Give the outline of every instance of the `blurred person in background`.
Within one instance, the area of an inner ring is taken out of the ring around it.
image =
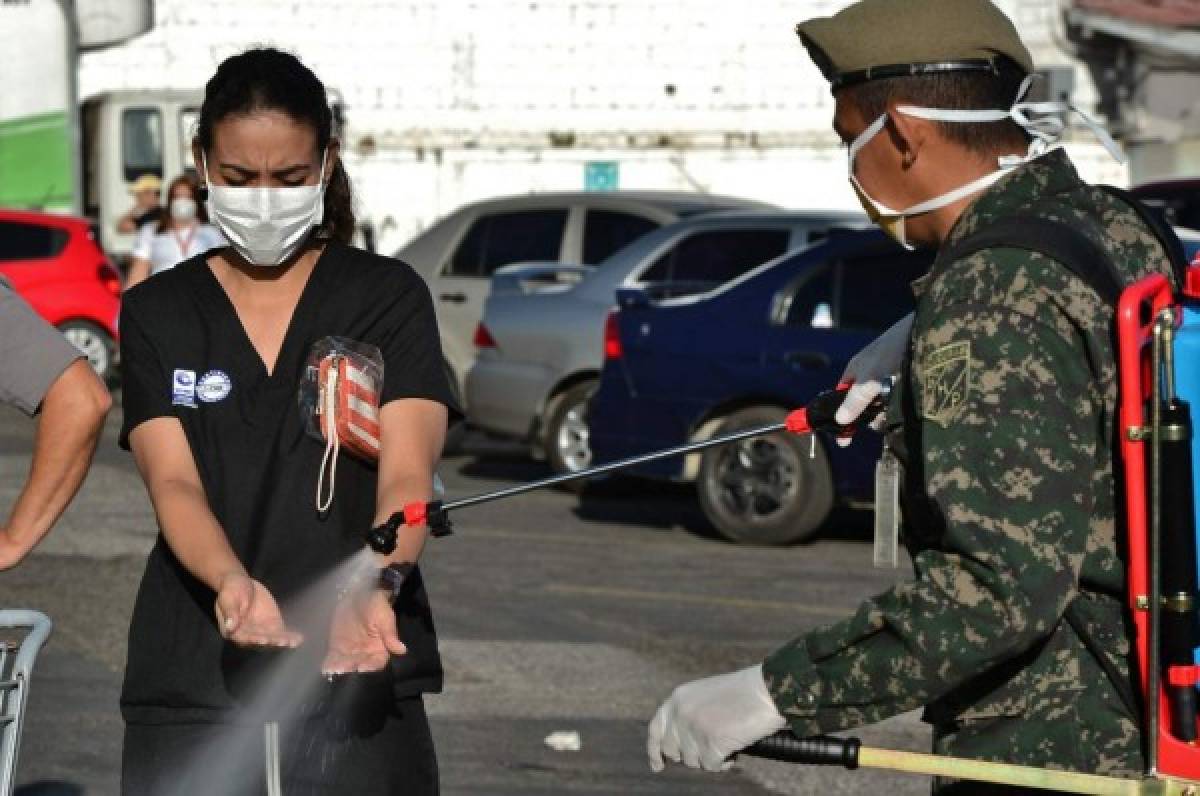
[[[162,183],[160,178],[152,174],[144,174],[137,178],[128,191],[134,198],[134,205],[117,221],[117,231],[122,234],[134,234],[143,226],[160,219],[163,212],[160,195]]]
[[[0,277],[0,401],[38,419],[33,452],[28,478],[0,530],[0,570],[9,569],[21,561],[51,529],[80,488],[87,473],[111,402],[110,394],[81,353],[64,338],[60,332],[40,318]]]
[[[217,228],[209,223],[206,209],[200,201],[198,184],[194,178],[186,174],[178,177],[169,184],[167,208],[156,223],[146,224],[139,229],[127,278],[126,289],[131,288],[150,276],[160,273],[192,257],[228,244]]]

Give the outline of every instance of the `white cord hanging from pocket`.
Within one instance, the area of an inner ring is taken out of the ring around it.
[[[340,447],[336,424],[337,392],[338,371],[336,367],[327,367],[325,383],[321,385],[321,399],[318,410],[322,432],[326,440],[326,446],[322,459],[319,473],[316,498],[316,510],[322,514],[328,511],[332,503],[335,490],[337,459]],[[326,476],[328,472],[328,494],[324,499]]]
[[[343,338],[327,337],[315,344],[308,359],[299,394],[299,401],[309,434],[325,444],[318,475],[315,504],[318,512],[323,514],[329,510],[334,499],[338,457],[343,450],[366,462],[373,463],[378,460],[380,449],[380,397],[383,386],[383,358],[377,348]]]

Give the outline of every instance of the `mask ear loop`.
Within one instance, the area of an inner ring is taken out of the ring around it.
[[[330,507],[334,498],[337,462],[340,445],[336,421],[336,393],[338,374],[339,357],[331,357],[327,371],[326,383],[322,390],[321,425],[327,441],[320,468],[316,497],[316,506],[318,513],[324,514]],[[327,470],[328,472],[328,497],[323,500]]]
[[[1012,120],[1029,134],[1032,138],[1025,157],[1005,156],[999,159],[1000,168],[1011,168],[1042,156],[1060,141],[1066,130],[1066,123],[1057,115],[1065,113],[1077,115],[1114,159],[1121,163],[1126,162],[1126,158],[1108,132],[1086,113],[1072,104],[1054,101],[1030,102],[1024,100],[1033,83],[1034,75],[1029,75],[1023,80],[1014,103],[1009,110],[964,110],[924,108],[917,106],[899,106],[897,110],[907,115],[934,121],[967,123]]]
[[[855,174],[855,161],[858,153],[877,135],[883,130],[888,120],[888,115],[885,113],[880,116],[859,134],[850,144],[847,151],[848,155],[848,166],[849,178],[861,196],[865,198],[873,207],[877,216],[882,217],[892,217],[900,215],[895,211],[878,202],[866,192]]]

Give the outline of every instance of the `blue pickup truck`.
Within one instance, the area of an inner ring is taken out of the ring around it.
[[[606,323],[605,361],[598,390],[588,406],[588,423],[596,462],[604,462],[775,422],[836,383],[850,357],[914,307],[909,283],[930,268],[932,253],[906,253],[876,230],[835,230],[822,241],[769,262],[703,298],[656,298],[651,289],[618,290],[618,307]],[[734,541],[780,545],[812,538],[837,500],[869,500],[880,446],[878,435],[867,434],[844,450],[823,438],[780,434],[715,448],[699,454],[647,464],[631,472],[645,477],[696,482],[703,511],[719,532]]]

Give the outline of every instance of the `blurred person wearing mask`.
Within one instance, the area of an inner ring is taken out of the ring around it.
[[[147,224],[139,229],[127,277],[126,290],[133,287],[148,277],[162,272],[196,255],[228,245],[218,229],[209,223],[205,206],[200,203],[197,182],[188,175],[182,175],[171,182],[168,192],[167,212],[155,224]]]
[[[354,228],[352,198],[323,83],[294,56],[265,47],[225,59],[207,84],[192,155],[207,190],[208,214],[231,245],[188,260],[125,294],[121,319],[125,417],[119,443],[131,450],[157,513],[161,533],[148,560],[133,613],[121,706],[126,725],[121,780],[124,794],[259,793],[263,783],[263,726],[242,736],[234,728],[255,722],[243,712],[270,683],[254,683],[254,671],[286,660],[296,675],[286,690],[314,696],[280,721],[282,793],[433,794],[438,791],[437,761],[421,694],[441,690],[442,671],[429,601],[415,563],[428,536],[425,528],[406,528],[391,556],[370,555],[373,576],[333,591],[317,611],[291,605],[351,556],[363,556],[365,532],[411,502],[429,501],[449,416],[457,413],[445,374],[432,302],[424,282],[407,264],[349,247]],[[313,345],[331,335],[378,347],[386,367],[379,402],[380,453],[377,464],[346,458],[336,468],[336,498],[326,511],[313,505],[326,444],[310,436],[296,398]],[[239,748],[205,766],[205,750],[235,739]],[[407,571],[399,586],[385,574]],[[296,623],[316,628],[303,638]]]
[[[852,422],[886,376],[900,375],[886,412],[887,448],[900,463],[904,537],[915,576],[864,603],[842,622],[809,630],[747,669],[682,685],[662,705],[648,728],[650,767],[661,771],[664,758],[713,771],[727,767],[729,756],[786,727],[801,738],[854,728],[924,706],[938,754],[1138,778],[1144,767],[1120,542],[1114,474],[1117,386],[1112,334],[1115,297],[1122,286],[1158,272],[1178,281],[1176,242],[1123,196],[1082,182],[1059,143],[1067,105],[1026,101],[1033,61],[1010,20],[988,0],[860,0],[831,17],[800,24],[799,37],[834,90],[834,129],[848,149],[849,180],[871,218],[901,245],[938,248],[930,273],[913,284],[918,308],[855,360],[848,376],[865,386],[845,399],[838,420]],[[934,782],[935,793],[1014,794],[1025,790],[967,782]],[[1046,242],[1052,233],[1096,255],[1086,259]],[[1119,157],[1109,136],[1084,116],[1084,123]]]
[[[134,198],[134,205],[118,219],[116,227],[120,234],[136,234],[143,226],[161,220],[163,212],[160,195],[162,182],[158,176],[151,174],[144,174],[137,178],[128,191]]]
[[[0,276],[0,402],[14,407],[35,420],[37,425],[28,477],[0,530],[0,571],[15,566],[44,538],[77,493],[86,476],[112,401],[108,391],[81,353],[65,339],[59,331],[38,317]]]

